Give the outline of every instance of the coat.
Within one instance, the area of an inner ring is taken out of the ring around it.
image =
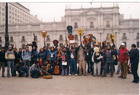
[[[139,51],[136,47],[136,49],[130,51],[130,63],[139,63]]]
[[[128,62],[129,57],[127,53],[129,51],[125,48],[123,49],[121,48],[119,52],[119,58],[118,58],[121,63],[124,63],[126,60]]]

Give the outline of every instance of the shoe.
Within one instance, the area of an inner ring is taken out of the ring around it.
[[[113,75],[110,75],[110,77],[113,77]]]
[[[71,74],[68,75],[71,76]]]
[[[77,74],[74,75],[77,76]]]
[[[8,75],[7,77],[9,78],[11,76]]]
[[[118,74],[120,73],[115,73]]]
[[[106,77],[106,75],[101,76],[104,77]]]
[[[5,76],[1,76],[4,78],[5,78]]]
[[[126,77],[122,77],[122,79],[126,79]]]
[[[118,76],[118,78],[122,78],[122,76]]]
[[[132,83],[139,83],[139,81],[135,81]]]
[[[78,75],[81,76],[81,74]]]
[[[84,74],[84,76],[87,76],[87,74]]]

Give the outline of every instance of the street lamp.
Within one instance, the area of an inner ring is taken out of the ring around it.
[[[9,40],[8,27],[8,3],[6,3],[6,5],[5,10],[6,8],[5,12],[6,16],[5,17],[5,48],[7,51],[9,44]]]

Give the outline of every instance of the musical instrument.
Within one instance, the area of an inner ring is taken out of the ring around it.
[[[43,76],[44,79],[52,79],[54,77],[50,75],[46,75],[48,76]]]
[[[58,75],[60,73],[59,66],[60,65],[56,65],[55,67],[54,74]]]
[[[61,51],[60,49],[57,55],[57,56],[61,56]]]

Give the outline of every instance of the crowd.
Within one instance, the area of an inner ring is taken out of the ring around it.
[[[2,77],[5,77],[5,68],[7,65],[7,77],[10,77],[10,72],[13,77],[18,75],[20,77],[24,77],[22,76],[28,77],[29,75],[33,78],[37,78],[44,75],[46,76],[49,75],[64,75],[62,76],[72,75],[72,74],[81,76],[82,74],[86,76],[90,74],[94,76],[95,77],[107,77],[107,73],[108,75],[109,73],[111,78],[115,72],[115,65],[119,65],[116,74],[119,74],[120,70],[121,71],[121,75],[117,77],[124,79],[128,78],[127,77],[127,73],[133,72],[132,73],[135,79],[131,82],[139,83],[139,77],[137,73],[138,66],[139,60],[139,50],[137,49],[135,44],[132,44],[131,49],[130,51],[127,50],[124,43],[121,43],[120,48],[116,49],[115,45],[111,46],[109,45],[105,46],[101,46],[95,45],[93,47],[87,46],[83,47],[82,45],[78,46],[69,46],[63,47],[65,46],[57,47],[50,47],[48,48],[45,46],[38,51],[36,46],[33,46],[31,51],[29,51],[29,47],[25,47],[25,49],[21,49],[21,47],[18,51],[10,45],[7,51],[6,51],[4,47],[1,48],[0,55],[0,71],[2,67]],[[132,68],[129,68],[129,62],[130,63],[130,67]]]

